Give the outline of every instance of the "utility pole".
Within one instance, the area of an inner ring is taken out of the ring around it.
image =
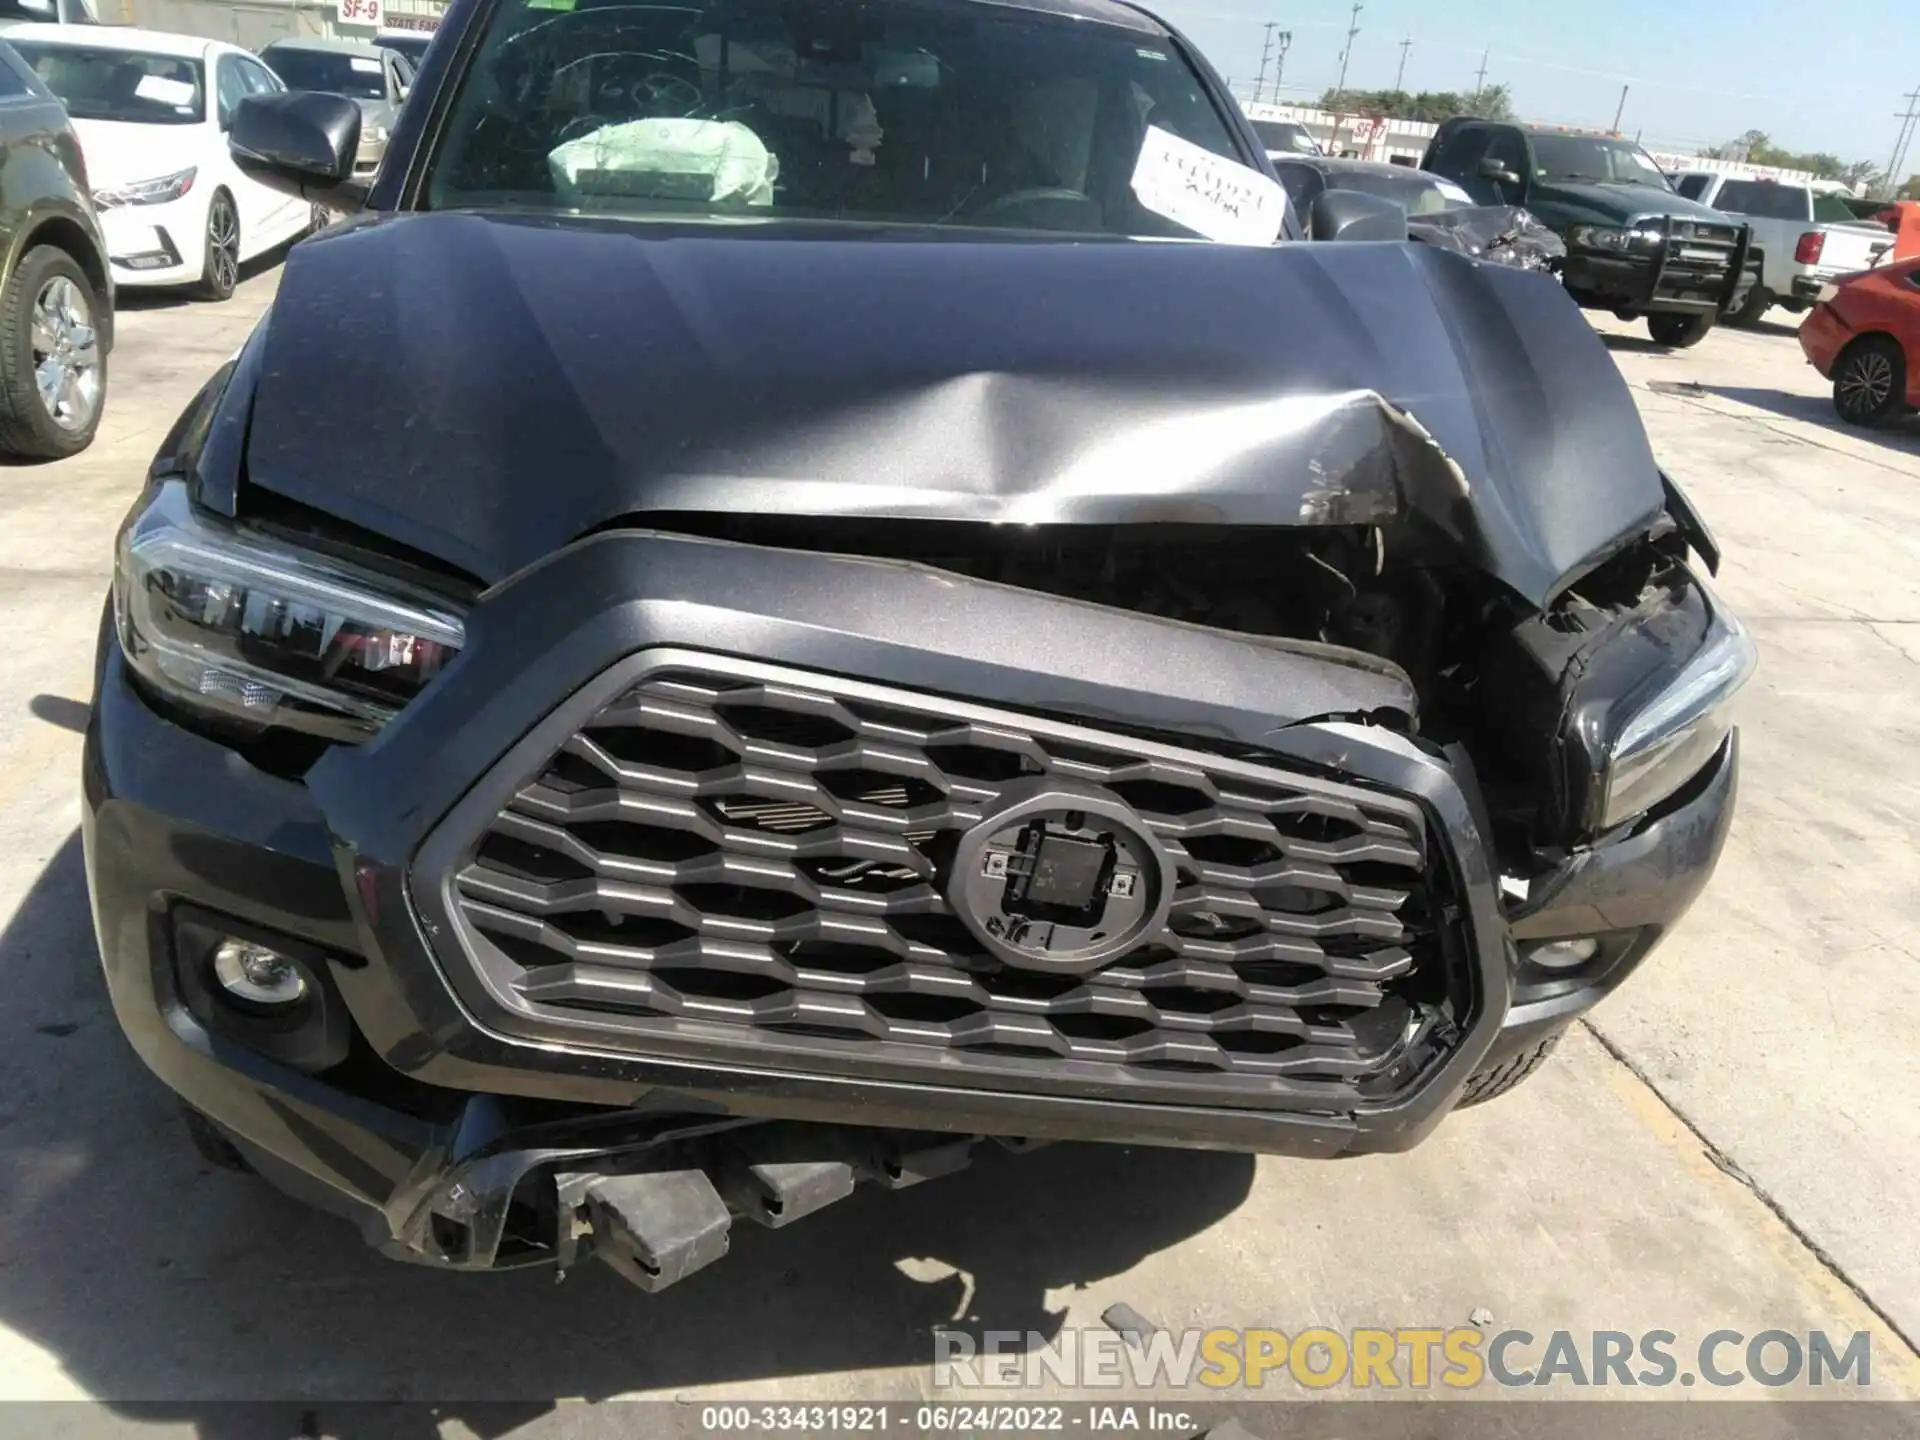
[[[1490,56],[1490,49],[1484,51],[1481,64],[1476,76],[1476,86],[1474,91],[1472,109],[1477,111],[1481,95],[1484,89],[1484,83]]]
[[[1630,86],[1623,85],[1620,99],[1612,127],[1612,133],[1618,136],[1624,112],[1624,108]]]
[[[1358,19],[1363,7],[1359,0],[1355,0],[1350,14],[1350,28],[1347,35],[1347,43],[1341,55],[1339,79],[1335,88],[1336,99],[1344,96],[1345,85],[1353,42],[1359,32]]]
[[[1272,97],[1275,103],[1279,102],[1285,60],[1291,44],[1292,36],[1290,31],[1280,31],[1276,38],[1275,74],[1272,92]]]
[[[1896,173],[1904,164],[1916,120],[1920,115],[1920,88],[1905,97],[1908,103],[1908,109],[1899,117],[1902,123],[1887,173],[1887,184],[1889,199],[1896,193],[1900,182]]]
[[[1409,35],[1400,44],[1401,54],[1394,87],[1395,93],[1403,92],[1404,74],[1409,50],[1413,42]]]
[[[1264,27],[1264,40],[1259,72],[1255,84],[1253,97],[1256,103],[1261,101],[1267,70],[1271,55],[1277,23],[1268,21]]]

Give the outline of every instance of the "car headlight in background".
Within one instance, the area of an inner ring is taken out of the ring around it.
[[[1603,250],[1625,253],[1638,245],[1650,245],[1658,239],[1657,232],[1596,225],[1577,225],[1570,228],[1567,237],[1569,244],[1581,248]]]
[[[373,123],[363,128],[361,135],[362,142],[366,144],[377,145],[386,143],[389,137],[389,132],[386,126],[378,123]]]
[[[332,740],[359,741],[375,732],[447,664],[465,643],[463,619],[444,597],[193,511],[182,485],[172,481],[121,532],[116,556],[114,603],[119,642],[132,670],[164,698],[215,719],[242,723],[250,732],[285,726]]]
[[[153,179],[94,191],[92,198],[97,208],[105,209],[123,205],[147,205],[165,203],[181,198],[191,190],[197,175],[197,168],[190,167],[175,173]]]
[[[1699,650],[1668,683],[1626,722],[1608,751],[1599,824],[1611,827],[1658,804],[1690,781],[1721,747],[1731,729],[1731,700],[1755,670],[1758,652],[1746,629],[1708,592],[1714,610],[1709,629]]]

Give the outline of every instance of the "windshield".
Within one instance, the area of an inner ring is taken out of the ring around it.
[[[1810,214],[1809,192],[1804,187],[1757,181],[1728,181],[1721,188],[1714,201],[1715,208],[1727,213],[1759,218],[1806,221]]]
[[[1265,149],[1274,152],[1286,152],[1306,154],[1319,154],[1319,147],[1307,131],[1298,123],[1254,120],[1250,124]]]
[[[13,45],[74,119],[143,124],[193,124],[205,118],[203,68],[199,60],[120,49],[87,47],[35,40],[15,40]]]
[[[290,90],[325,92],[356,99],[385,100],[388,92],[380,58],[289,47],[269,46],[261,55],[262,60],[277,74]]]
[[[1156,29],[1091,23],[1004,6],[903,0],[868,9],[830,0],[718,0],[701,8],[564,0],[502,0],[453,102],[441,145],[428,164],[429,206],[507,206],[645,216],[740,216],[1012,227],[1076,233],[1184,237],[1193,233],[1145,209],[1129,185],[1151,126],[1220,157],[1238,158],[1228,124],[1179,50]]]
[[[1670,189],[1667,178],[1651,158],[1630,142],[1590,136],[1536,134],[1531,137],[1536,163],[1535,178],[1553,181],[1598,181],[1641,185],[1666,190]]]
[[[1835,194],[1819,194],[1813,198],[1813,218],[1816,223],[1849,223],[1860,217],[1848,198]],[[1869,210],[1869,216],[1874,212]]]
[[[404,56],[416,66],[423,60],[432,38],[430,34],[407,34],[403,35],[389,35],[378,37],[376,43],[383,48],[393,50]]]
[[[1387,171],[1333,168],[1326,172],[1327,185],[1332,188],[1362,192],[1392,201],[1412,215],[1423,215],[1469,206],[1474,202],[1469,195],[1452,182],[1418,172],[1395,174]]]

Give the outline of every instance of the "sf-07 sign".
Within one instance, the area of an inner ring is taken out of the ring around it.
[[[383,0],[337,0],[336,22],[341,25],[365,26],[377,28],[382,20]]]

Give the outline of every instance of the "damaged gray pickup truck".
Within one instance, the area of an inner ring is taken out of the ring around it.
[[[108,987],[131,1044],[181,1098],[203,1152],[355,1218],[392,1255],[463,1270],[600,1259],[655,1290],[724,1255],[733,1224],[789,1225],[869,1180],[897,1188],[960,1166],[979,1142],[1105,1141],[1325,1157],[1404,1148],[1530,1073],[1574,1018],[1628,977],[1701,891],[1728,831],[1737,763],[1727,704],[1753,665],[1751,641],[1703,582],[1715,543],[1657,463],[1609,355],[1552,278],[1407,243],[1299,244],[1255,137],[1206,63],[1146,12],[1108,0],[721,0],[685,7],[456,0],[369,194],[351,179],[358,111],[327,95],[247,97],[231,136],[250,171],[352,216],[293,250],[270,314],[167,437],[121,534],[85,757],[87,867]],[[1349,196],[1305,217],[1318,234],[1381,218]],[[1198,243],[1261,222],[1278,244]]]

